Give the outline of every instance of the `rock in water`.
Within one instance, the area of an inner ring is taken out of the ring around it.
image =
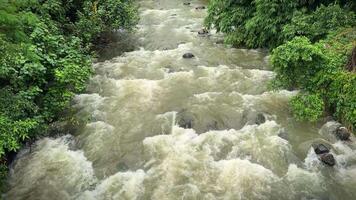
[[[190,5],[190,2],[184,2],[183,5]]]
[[[185,118],[183,118],[178,121],[178,126],[183,128],[190,129],[193,127],[193,119]]]
[[[318,144],[313,146],[315,153],[319,155],[320,154],[322,154],[329,153],[329,149],[323,144]]]
[[[332,166],[334,166],[336,163],[335,159],[333,155],[329,153],[325,153],[327,154],[323,154],[320,156],[320,160],[327,165]]]
[[[351,134],[346,127],[339,127],[336,131],[336,137],[341,140],[347,140],[349,139]]]
[[[204,29],[199,30],[198,33],[200,35],[204,35],[209,33],[209,31],[208,30],[204,28]]]
[[[194,9],[199,10],[205,9],[205,6],[199,6]]]
[[[289,137],[287,132],[283,131],[279,133],[278,136],[283,139],[288,140],[289,140]]]
[[[183,58],[187,58],[185,59],[196,57],[191,53],[185,53],[183,56]]]
[[[258,125],[265,123],[266,119],[264,115],[261,113],[259,113],[256,118],[255,124],[256,123]]]

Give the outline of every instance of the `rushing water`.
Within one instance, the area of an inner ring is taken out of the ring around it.
[[[81,200],[138,199],[170,200],[179,199],[203,200],[208,199],[263,199],[280,200],[314,199],[347,200],[356,199],[356,148],[354,142],[339,142],[328,132],[335,122],[329,122],[321,128],[321,125],[296,123],[288,111],[288,100],[296,93],[287,91],[268,91],[267,85],[274,75],[268,68],[268,55],[264,51],[227,48],[220,43],[222,37],[214,32],[208,37],[201,37],[196,33],[201,27],[207,11],[194,8],[207,3],[195,0],[188,6],[177,0],[144,0],[139,2],[141,19],[136,36],[139,49],[94,65],[96,74],[90,81],[87,93],[76,96],[73,107],[78,110],[77,117],[87,120],[87,124],[71,135],[42,139],[33,146],[31,151],[23,149],[13,164],[8,182],[10,190],[4,195],[7,200],[48,200],[77,199]],[[319,140],[330,144],[338,164],[333,167],[327,167],[318,160],[310,145]],[[255,124],[256,116],[263,112],[267,118],[266,122],[259,125]],[[188,52],[194,53],[195,58],[183,60],[182,55]]]

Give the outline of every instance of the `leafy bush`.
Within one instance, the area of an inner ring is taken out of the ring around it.
[[[333,0],[315,1],[310,1],[302,0],[298,1],[292,0],[258,0],[250,1],[244,0],[236,1],[230,0],[226,1],[222,0],[209,0],[208,15],[204,22],[209,29],[213,27],[226,34],[226,42],[238,46],[246,46],[250,48],[264,47],[273,48],[297,36],[305,36],[314,41],[323,38],[331,30],[341,27],[352,26],[356,24],[355,15],[352,9],[346,9],[356,5],[351,1],[340,1],[336,4]]]
[[[294,117],[298,120],[302,120],[315,121],[319,119],[323,114],[324,108],[324,103],[322,99],[321,99],[319,95],[313,94],[308,95],[306,94],[300,94],[292,98],[290,102]]]
[[[343,9],[338,4],[326,6],[322,5],[313,12],[308,14],[306,9],[301,10],[294,12],[291,22],[283,27],[282,35],[284,35],[285,40],[289,40],[294,38],[296,36],[305,36],[314,42],[326,37],[329,32],[333,30],[337,30],[339,28],[349,27],[354,26],[356,22],[355,13],[351,11]]]
[[[81,38],[86,42],[88,42],[98,38],[101,34],[112,30],[121,28],[131,30],[138,21],[137,8],[133,4],[133,0],[92,0],[90,1],[84,1],[81,7],[83,9],[78,12],[78,16],[79,20],[75,22],[74,33]],[[87,28],[90,27],[90,29]]]
[[[299,89],[306,93],[312,93],[325,100],[325,108],[332,113],[341,121],[351,127],[356,127],[356,74],[354,73],[345,71],[345,65],[352,49],[356,38],[356,29],[345,28],[331,34],[325,39],[313,44],[305,37],[297,37],[273,50],[272,59],[273,69],[276,73],[275,85],[290,89],[295,88]],[[302,106],[300,109],[296,106],[303,100],[299,96],[297,100],[292,100],[292,110],[296,112],[296,117],[300,119],[315,119],[311,117],[300,117],[303,116],[312,116],[307,113],[302,112]],[[315,112],[319,114],[319,110],[314,107],[310,107],[308,112],[312,112],[312,108],[315,108]]]
[[[319,46],[311,44],[308,38],[304,37],[297,37],[292,40],[280,46],[273,50],[272,58],[271,58],[273,70],[275,71],[277,75],[276,80],[283,84],[282,86],[289,88],[307,88],[311,85],[313,81],[313,77],[321,70],[325,67],[327,60]]]

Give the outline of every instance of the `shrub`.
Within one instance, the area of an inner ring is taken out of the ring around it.
[[[293,113],[294,117],[298,120],[302,120],[315,121],[319,119],[323,114],[324,108],[324,103],[320,96],[315,94],[299,94],[291,99],[290,103]]]

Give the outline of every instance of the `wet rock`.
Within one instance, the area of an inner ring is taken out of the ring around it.
[[[192,3],[188,2],[184,2],[183,5],[190,5]]]
[[[323,144],[317,144],[313,146],[315,153],[319,155],[322,154],[329,153],[329,149]]]
[[[258,125],[265,123],[266,119],[264,115],[261,113],[259,113],[256,118],[255,123]]]
[[[193,120],[189,119],[182,119],[178,121],[178,126],[184,128],[191,129],[193,126]]]
[[[282,131],[277,135],[281,138],[287,140],[289,139],[288,133],[284,131]]]
[[[205,9],[205,6],[199,6],[194,8],[197,10],[200,10]]]
[[[194,115],[192,113],[185,109],[182,109],[181,111],[177,113],[177,123],[179,127],[190,129],[193,128],[194,124]]]
[[[342,126],[340,128],[339,126],[336,130],[336,137],[341,140],[349,140],[349,139],[351,135],[351,134],[347,128]]]
[[[184,55],[183,53],[183,58],[187,59],[196,57],[191,53],[185,53]]]
[[[333,155],[329,153],[325,153],[327,154],[322,154],[319,159],[325,164],[330,166],[334,166],[336,163],[335,159]]]
[[[204,29],[199,30],[198,33],[200,35],[205,35],[209,33],[209,31],[208,30],[204,28]]]

